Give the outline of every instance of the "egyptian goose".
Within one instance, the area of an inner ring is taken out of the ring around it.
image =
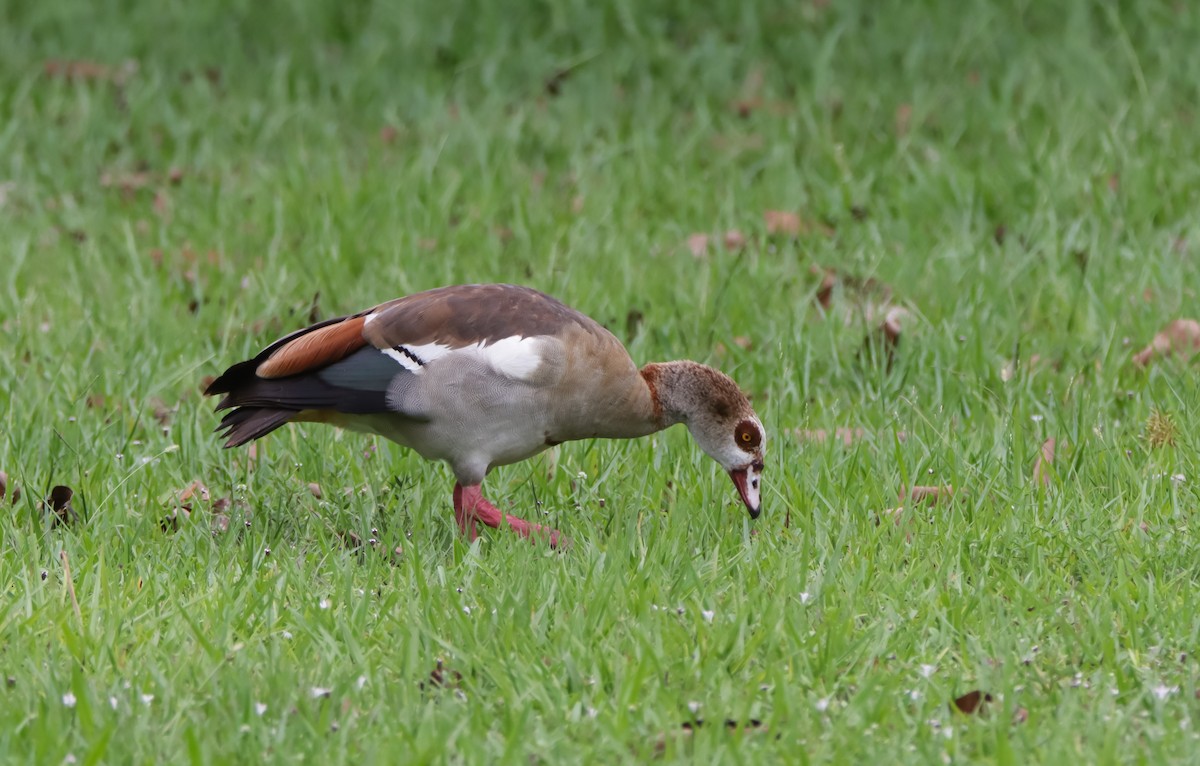
[[[557,545],[560,533],[503,513],[482,496],[481,482],[493,467],[519,462],[565,441],[595,438],[633,438],[650,434],[683,422],[702,449],[729,473],[752,519],[759,517],[765,431],[745,395],[727,375],[691,360],[648,364],[639,370],[616,337],[594,320],[539,291],[520,286],[492,284],[443,287],[394,300],[359,313],[318,323],[276,341],[252,359],[231,366],[205,390],[207,395],[225,394],[216,410],[227,410],[219,426],[228,448],[242,445],[292,421],[324,423],[381,436],[415,450],[426,459],[447,461],[456,478],[452,501],[461,532],[474,541],[476,520],[494,529],[504,523],[523,536],[544,535]]]

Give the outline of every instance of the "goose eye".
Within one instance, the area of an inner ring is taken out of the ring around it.
[[[752,422],[748,420],[743,420],[735,427],[735,438],[740,447],[748,451],[755,449],[761,444],[761,434],[757,426]]]

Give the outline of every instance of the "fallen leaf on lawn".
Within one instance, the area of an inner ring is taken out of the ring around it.
[[[314,498],[321,499],[323,495],[322,490],[319,484],[315,482],[310,482],[307,484],[307,488]]]
[[[890,371],[894,363],[896,352],[899,346],[903,325],[907,324],[911,317],[910,311],[900,306],[892,306],[887,308],[883,321],[873,331],[869,333],[864,341],[862,353],[870,354],[872,347],[881,348],[886,355],[886,369]]]
[[[701,233],[697,233],[688,236],[687,241],[687,246],[693,257],[698,258],[702,258],[707,255],[709,235]]]
[[[181,521],[187,521],[190,517],[191,513],[190,508],[178,506],[160,520],[160,529],[164,532],[173,532],[178,531]]]
[[[753,342],[748,336],[734,336],[732,340],[735,345],[744,350],[751,350],[754,346]]]
[[[546,79],[544,86],[546,93],[552,97],[556,97],[560,94],[563,85],[573,71],[569,68],[564,68],[558,70]]]
[[[880,327],[887,341],[893,346],[898,344],[903,326],[911,318],[911,314],[907,309],[897,306],[893,306],[887,310],[884,320]]]
[[[361,537],[356,533],[352,531],[346,532],[337,532],[336,535],[346,549],[353,552],[359,550],[363,544]]]
[[[918,485],[910,487],[902,487],[899,497],[900,504],[909,503],[913,505],[925,504],[932,505],[952,499],[954,492],[953,486],[927,486]]]
[[[461,673],[456,670],[445,667],[442,660],[438,659],[435,668],[429,673],[428,682],[422,682],[418,685],[421,690],[425,690],[427,683],[430,688],[450,688],[454,689],[459,688],[463,677]]]
[[[100,175],[100,185],[104,188],[115,188],[127,193],[143,189],[151,185],[155,179],[149,171],[139,171],[117,174],[110,171],[106,171]]]
[[[756,109],[762,105],[763,101],[761,94],[764,78],[764,72],[762,67],[754,67],[746,76],[742,83],[739,96],[732,104],[733,109],[743,118],[747,117]]]
[[[625,322],[625,327],[627,339],[631,341],[638,333],[644,320],[644,313],[634,307],[627,311]]]
[[[991,694],[978,690],[973,690],[953,700],[951,705],[951,709],[968,715],[977,714],[981,715],[986,712],[986,703],[992,702],[993,698]]]
[[[1186,358],[1195,353],[1200,347],[1200,323],[1192,319],[1177,319],[1170,322],[1157,333],[1150,344],[1133,356],[1134,363],[1144,367],[1156,357],[1165,357],[1178,354]]]
[[[843,272],[835,268],[814,264],[809,267],[809,273],[820,278],[815,297],[819,305],[826,310],[830,309],[834,288],[840,284],[846,291],[853,291],[861,296],[870,296],[888,308],[893,291],[891,287],[871,277],[863,277]],[[872,301],[864,312],[870,322],[878,313]]]
[[[200,501],[208,502],[210,498],[210,494],[208,488],[199,480],[194,480],[190,485],[180,492],[179,499],[179,504],[191,510],[193,498]]]
[[[702,719],[681,722],[680,730],[658,736],[655,745],[656,756],[662,756],[671,737],[686,738],[694,735],[696,729],[702,728],[706,722]],[[749,719],[744,724],[733,719],[725,719],[724,728],[728,731],[740,731],[748,733],[767,733],[768,729],[757,719]]]
[[[43,68],[45,75],[52,77],[59,77],[67,80],[92,81],[118,80],[130,73],[137,67],[131,62],[118,69],[90,60],[68,60],[52,59],[45,62]]]
[[[53,513],[53,527],[62,524],[71,524],[79,520],[79,516],[73,508],[71,503],[74,493],[72,489],[64,485],[58,485],[53,487],[48,497],[38,506],[43,513]]]
[[[168,514],[160,520],[160,528],[165,532],[178,531],[181,522],[188,520],[199,502],[208,503],[210,498],[209,489],[199,480],[195,480],[178,493]]]
[[[831,269],[820,269],[814,266],[813,269],[819,270],[821,274],[821,281],[817,289],[815,297],[818,304],[823,310],[828,310],[831,306],[834,287],[837,285],[838,279],[835,271]]]
[[[902,138],[907,135],[910,129],[913,112],[913,108],[911,104],[907,103],[902,103],[895,110],[894,124],[896,136]]]
[[[1019,707],[1014,710],[1013,717],[1013,723],[1018,724],[1023,724],[1028,720],[1029,714],[1027,709],[1023,707]]]
[[[724,246],[727,250],[734,251],[742,249],[747,243],[746,238],[742,232],[736,229],[730,229],[725,232],[723,236],[723,242]]]
[[[1033,481],[1049,487],[1053,479],[1053,470],[1052,465],[1055,459],[1056,447],[1056,438],[1050,437],[1042,444],[1032,471]]]
[[[0,470],[0,500],[3,500],[6,495],[8,482],[8,476],[6,472]],[[15,493],[15,487],[14,489],[14,495]]]
[[[799,235],[802,230],[802,224],[800,216],[796,213],[774,210],[766,210],[763,215],[768,234],[772,235],[781,234],[793,236]]]
[[[169,408],[162,399],[156,397],[149,400],[153,410],[153,415],[156,421],[165,429],[169,426],[176,409]]]

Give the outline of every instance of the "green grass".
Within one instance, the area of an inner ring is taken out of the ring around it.
[[[1139,371],[1129,359],[1168,319],[1196,314],[1198,276],[1200,15],[1189,3],[777,2],[350,3],[9,0],[0,37],[0,466],[24,496],[1,516],[0,751],[11,762],[613,762],[650,760],[665,734],[662,762],[1195,762],[1200,589],[1196,527],[1200,401],[1194,365],[1172,360]],[[764,518],[749,523],[728,480],[679,429],[633,443],[577,443],[488,477],[491,498],[572,535],[575,548],[559,555],[495,532],[468,546],[452,522],[449,472],[381,441],[294,425],[260,444],[257,460],[221,450],[199,381],[307,320],[315,292],[321,317],[354,310],[409,292],[460,281],[519,281],[553,293],[615,329],[639,362],[688,357],[720,365],[750,391],[770,432]],[[912,312],[892,369],[860,351],[866,327],[855,290],[835,290],[828,318],[814,306],[814,264],[880,281]],[[159,526],[180,490],[197,478],[231,503],[229,532],[214,535],[206,503],[168,534]],[[876,522],[906,484],[953,484],[954,503],[906,509],[900,525]],[[72,486],[80,523],[54,528],[37,505],[56,483]],[[744,232],[747,248],[691,256],[688,235]],[[764,210],[798,211],[812,229],[798,237],[767,236]],[[1151,449],[1142,431],[1156,409],[1178,424],[1176,445]],[[1060,440],[1050,487],[1034,486],[1030,469],[1045,437]],[[731,733],[714,724],[680,735],[695,706],[706,721],[761,719],[768,732]],[[948,702],[973,688],[995,695],[986,717],[951,714]],[[110,76],[72,79],[46,72],[47,61],[97,61]],[[801,442],[795,429],[864,428],[856,444]],[[377,550],[347,551],[348,534],[377,539]],[[455,682],[428,683],[439,659]]]

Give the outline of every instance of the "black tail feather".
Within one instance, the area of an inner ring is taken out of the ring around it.
[[[225,448],[236,447],[263,436],[285,424],[293,417],[298,414],[297,410],[262,407],[241,407],[226,414],[217,429],[226,440]]]

